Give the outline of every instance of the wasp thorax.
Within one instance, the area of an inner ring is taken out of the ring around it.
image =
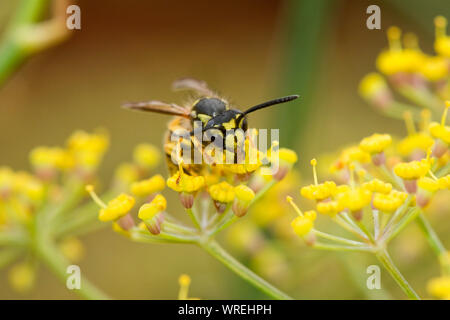
[[[216,98],[201,98],[195,102],[193,106],[193,110],[195,113],[195,119],[202,121],[204,124],[212,118],[224,112],[227,108],[226,102],[220,99]]]

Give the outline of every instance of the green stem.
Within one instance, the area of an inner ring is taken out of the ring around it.
[[[23,0],[19,5],[16,13],[11,22],[8,26],[0,46],[0,88],[8,78],[25,59],[28,55],[19,44],[15,41],[14,34],[19,28],[36,22],[47,6],[49,0]]]
[[[420,298],[400,272],[397,268],[392,260],[389,255],[386,249],[378,251],[376,255],[379,260],[394,279],[407,296],[411,299],[416,300],[420,300]]]
[[[342,245],[338,245],[328,244],[317,242],[316,241],[312,247],[315,249],[325,250],[336,251],[353,251],[366,252],[370,252],[374,251],[370,247],[366,246],[354,246],[346,245],[348,246]]]
[[[415,208],[406,214],[400,221],[392,231],[392,232],[386,234],[385,237],[386,240],[381,240],[387,243],[398,234],[412,221],[417,218],[418,214],[420,213],[420,209],[419,208]]]
[[[314,229],[313,230],[314,234],[325,239],[326,239],[340,243],[341,243],[352,246],[366,246],[364,243],[357,241],[352,240],[337,236],[333,235]]]
[[[420,213],[416,220],[420,228],[424,234],[431,247],[433,251],[437,256],[441,265],[444,274],[450,275],[450,262],[448,258],[448,252],[440,240],[438,236],[428,221],[422,213]]]
[[[201,227],[196,215],[193,210],[192,208],[187,208],[185,209],[195,226],[198,230],[201,230]]]
[[[202,248],[232,271],[251,284],[274,299],[283,300],[292,300],[292,298],[287,295],[279,290],[257,275],[250,270],[239,262],[227,252],[215,241],[211,240],[204,243],[198,243]]]
[[[34,250],[36,254],[47,266],[63,283],[67,283],[66,282],[68,275],[66,271],[69,264],[65,259],[61,253],[56,249],[52,243],[42,240],[44,239],[36,239]],[[106,295],[93,285],[84,277],[82,277],[80,289],[75,289],[75,293],[79,294],[83,298],[91,300],[104,300],[109,299]]]

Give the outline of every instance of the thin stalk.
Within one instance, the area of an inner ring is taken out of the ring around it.
[[[195,214],[192,208],[186,208],[185,210],[188,214],[193,223],[198,230],[201,230],[201,227],[196,215]]]
[[[271,297],[278,300],[292,300],[292,298],[286,294],[282,292],[254,273],[246,267],[239,262],[221,247],[217,242],[211,240],[203,243],[199,243],[199,246],[209,253],[212,256],[225,265],[229,269],[254,286]]]
[[[361,251],[367,252],[371,252],[374,250],[373,249],[367,246],[349,246],[339,245],[327,244],[319,242],[315,242],[313,246],[311,246],[315,249],[325,250],[336,251],[356,251],[363,252]]]
[[[378,210],[372,210],[373,225],[374,231],[374,238],[377,239],[378,239],[379,235],[380,227],[379,214]]]
[[[348,216],[345,212],[341,212],[340,215],[334,216],[336,217],[332,220],[334,221],[343,228],[352,233],[363,240],[363,241],[367,241],[369,240],[366,236],[359,228]]]
[[[425,217],[422,212],[418,216],[416,220],[420,228],[424,234],[430,246],[433,251],[437,256],[441,265],[443,273],[450,276],[450,262],[448,256],[448,252],[440,240],[438,236],[428,221]]]
[[[386,249],[384,249],[377,252],[376,256],[400,287],[408,297],[409,299],[416,300],[420,300],[420,298],[414,290],[400,272],[395,265],[389,255]]]
[[[384,235],[385,240],[381,240],[387,243],[398,234],[412,221],[417,218],[418,214],[419,214],[421,209],[417,208],[412,210],[403,217],[397,225],[391,232]]]
[[[348,239],[342,237],[336,236],[324,232],[318,231],[320,230],[312,229],[313,233],[320,237],[340,243],[341,243],[353,246],[365,246],[365,244],[364,243]]]

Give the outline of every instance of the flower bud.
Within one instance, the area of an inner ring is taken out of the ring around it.
[[[147,228],[152,234],[156,235],[160,233],[161,229],[161,225],[164,220],[164,216],[162,212],[166,209],[167,203],[166,199],[162,195],[158,194],[152,201],[141,206],[139,210],[138,217],[143,220]]]
[[[236,197],[235,198],[232,208],[233,211],[236,216],[240,217],[244,216],[247,212],[248,211],[248,207],[251,201],[255,196],[255,194],[252,189],[244,185],[240,185],[234,188],[234,189]]]

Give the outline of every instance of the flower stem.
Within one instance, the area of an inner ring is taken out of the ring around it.
[[[0,46],[0,88],[8,78],[25,59],[30,54],[19,45],[15,38],[17,31],[22,27],[35,23],[38,19],[45,11],[49,3],[49,0],[22,0],[12,20],[5,31]]]
[[[397,268],[392,260],[389,255],[386,249],[378,251],[376,255],[378,259],[394,279],[404,292],[410,299],[416,300],[420,300],[420,298],[400,272]]]
[[[422,213],[420,213],[416,220],[420,228],[424,234],[430,245],[433,251],[437,256],[441,265],[444,274],[450,275],[450,262],[448,256],[447,250],[446,249],[440,240],[438,236],[428,221]]]
[[[221,262],[227,267],[238,275],[242,278],[247,281],[254,286],[274,299],[283,300],[292,300],[292,298],[287,295],[279,290],[257,275],[250,270],[239,262],[221,247],[218,243],[213,240],[211,240],[203,243],[199,243],[200,247],[201,247],[205,250],[212,256]]]
[[[187,208],[185,209],[193,223],[198,230],[201,230],[201,227],[197,218],[197,216],[194,212],[192,208]]]
[[[66,272],[68,264],[65,259],[60,252],[56,249],[52,243],[45,241],[37,239],[34,247],[36,255],[40,258],[55,275],[59,277],[62,282],[65,283],[67,279],[68,275]],[[106,295],[93,285],[84,277],[82,277],[80,289],[73,290],[82,297],[86,299],[93,300],[104,300],[109,299]]]

